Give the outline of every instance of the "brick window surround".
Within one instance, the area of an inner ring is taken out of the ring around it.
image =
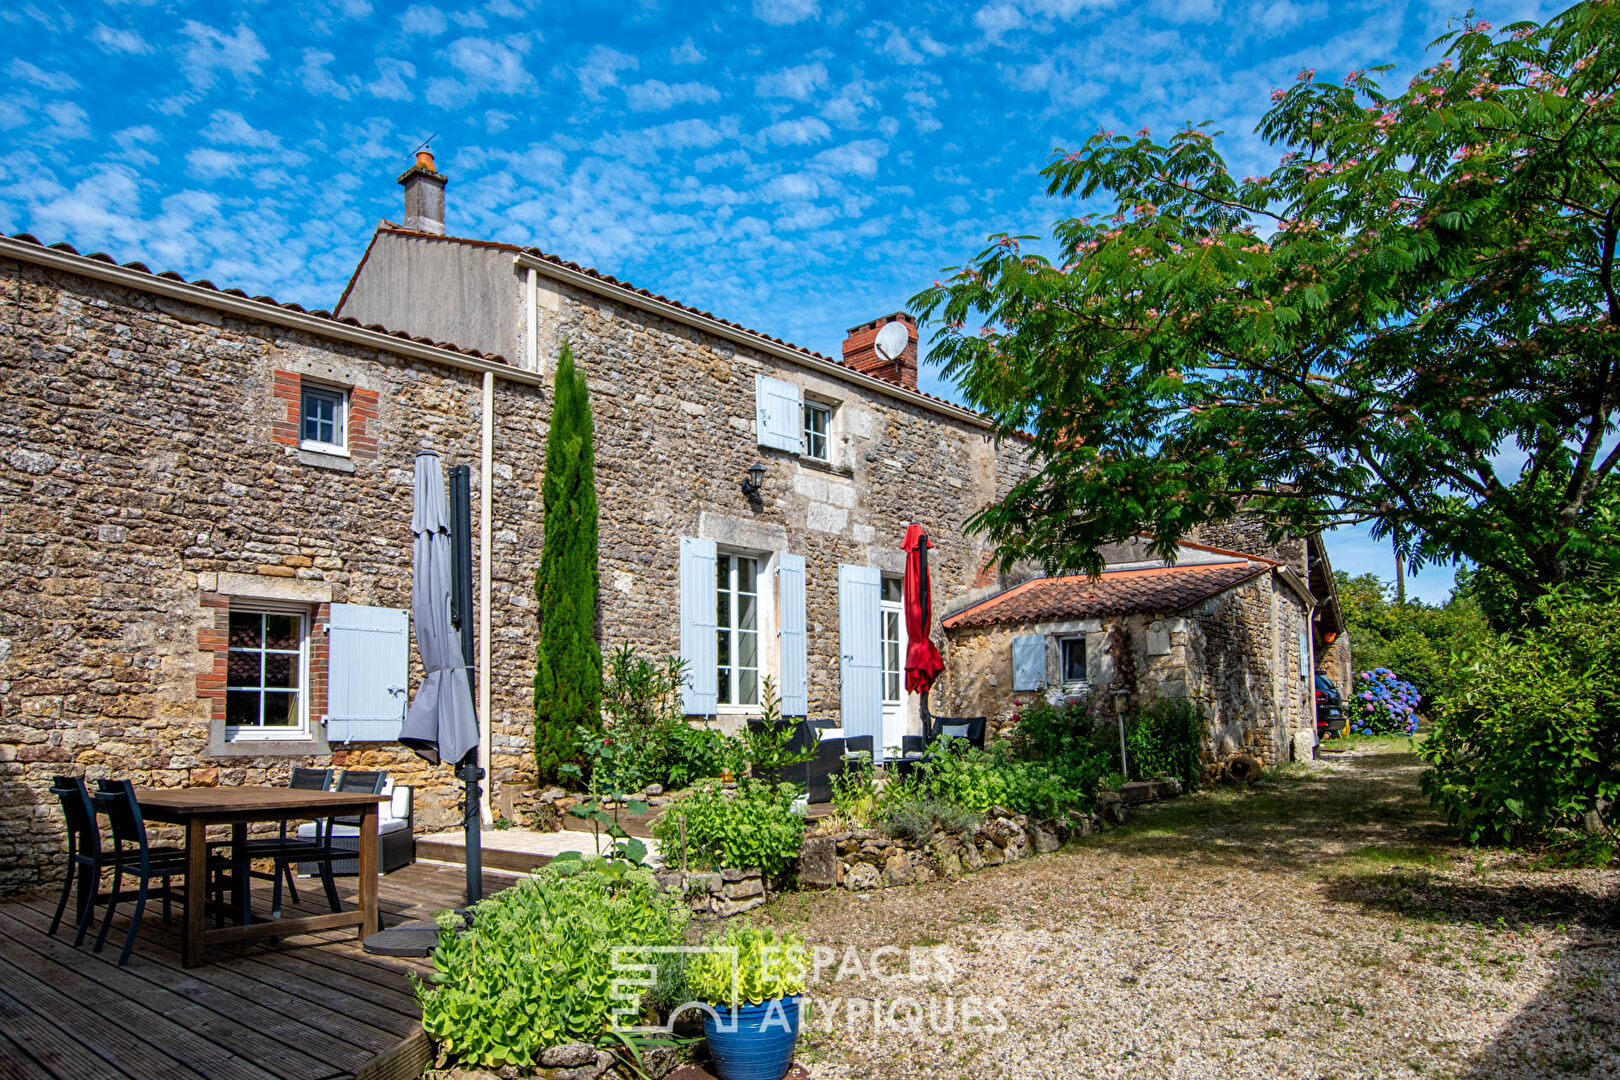
[[[377,439],[371,426],[377,418],[379,397],[377,391],[354,387],[334,387],[347,390],[348,397],[346,437],[345,443],[351,457],[358,460],[374,460],[377,455]],[[285,417],[279,416],[273,421],[272,438],[276,443],[296,448],[301,445],[302,395],[303,376],[297,373],[277,370],[273,374],[273,397],[285,405]],[[323,381],[319,386],[328,387]]]
[[[305,739],[233,741],[225,743],[229,753],[271,756],[326,751],[320,720],[327,711],[328,697],[329,648],[327,631],[329,604],[309,604],[306,678],[310,735]],[[199,596],[201,607],[212,615],[212,625],[206,623],[198,630],[198,648],[201,653],[212,655],[212,668],[200,670],[197,676],[197,698],[208,703],[212,730],[223,733],[226,720],[226,688],[228,677],[228,650],[231,595],[204,591]],[[243,598],[250,605],[253,598]]]

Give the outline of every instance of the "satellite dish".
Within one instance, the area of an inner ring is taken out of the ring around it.
[[[909,333],[904,323],[895,320],[887,323],[879,329],[874,341],[874,350],[885,360],[897,360],[909,343]]]

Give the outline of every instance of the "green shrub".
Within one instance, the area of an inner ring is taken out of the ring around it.
[[[662,781],[667,788],[684,788],[698,780],[717,777],[737,756],[735,748],[736,739],[714,729],[693,727],[683,721],[673,734],[670,758]]]
[[[896,806],[884,813],[879,822],[879,827],[888,837],[902,839],[918,839],[927,837],[936,831],[959,835],[970,833],[976,829],[981,819],[981,815],[966,807],[947,801],[929,798]]]
[[[728,1006],[759,1003],[803,993],[808,979],[808,951],[799,935],[746,924],[736,924],[712,933],[704,942],[715,949],[694,955],[686,967],[687,986],[695,999],[719,1006]]]
[[[742,780],[730,792],[714,782],[701,784],[669,806],[651,826],[666,866],[681,866],[683,858],[688,869],[759,868],[769,877],[778,876],[796,860],[803,842],[805,817],[792,808],[799,791],[794,785]]]
[[[1126,716],[1126,759],[1134,777],[1142,780],[1169,777],[1180,779],[1188,791],[1194,789],[1203,778],[1204,719],[1202,711],[1194,702],[1183,700],[1158,701],[1148,708]]]
[[[850,764],[840,773],[830,777],[830,801],[834,812],[823,821],[823,826],[831,831],[868,828],[879,806],[880,793],[869,753],[861,752],[856,761]]]
[[[545,1048],[572,1041],[595,1043],[609,1027],[611,1010],[619,1003],[609,994],[615,975],[611,957],[615,945],[679,945],[690,911],[677,895],[661,891],[648,871],[573,865],[573,872],[547,867],[476,906],[473,928],[461,934],[450,928],[461,920],[449,915],[433,956],[434,972],[416,985],[425,1030],[449,1057],[474,1068],[533,1067]]]
[[[1038,762],[1017,760],[1003,744],[990,751],[982,751],[956,739],[935,743],[933,759],[918,767],[921,791],[928,796],[984,815],[997,805],[1038,818],[1057,817],[1068,810],[1088,807],[1095,787],[1086,788],[1085,777]]]
[[[1424,789],[1469,842],[1506,841],[1545,835],[1558,828],[1583,824],[1591,812],[1602,812],[1620,798],[1620,640],[1614,632],[1615,603],[1554,595],[1537,602],[1538,624],[1517,635],[1503,635],[1473,657],[1464,657],[1452,689],[1432,713],[1433,730],[1418,751],[1432,765],[1423,776]],[[1603,829],[1613,837],[1613,819]]]

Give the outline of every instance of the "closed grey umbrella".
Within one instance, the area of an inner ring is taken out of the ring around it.
[[[434,451],[422,451],[416,456],[412,530],[414,534],[412,608],[417,644],[425,673],[402,726],[400,741],[430,762],[460,763],[478,744],[479,731],[460,639],[451,615],[452,557],[449,515],[439,456]]]

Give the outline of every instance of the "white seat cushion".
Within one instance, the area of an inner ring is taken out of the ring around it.
[[[844,737],[844,731],[840,728],[819,728],[818,731],[818,736],[820,740],[824,740]]]
[[[379,817],[379,835],[399,832],[408,828],[408,822],[401,818]],[[335,837],[355,837],[359,835],[358,827],[347,825],[333,825],[330,834]],[[297,832],[300,839],[311,840],[316,838],[316,826],[312,821],[298,825]]]

